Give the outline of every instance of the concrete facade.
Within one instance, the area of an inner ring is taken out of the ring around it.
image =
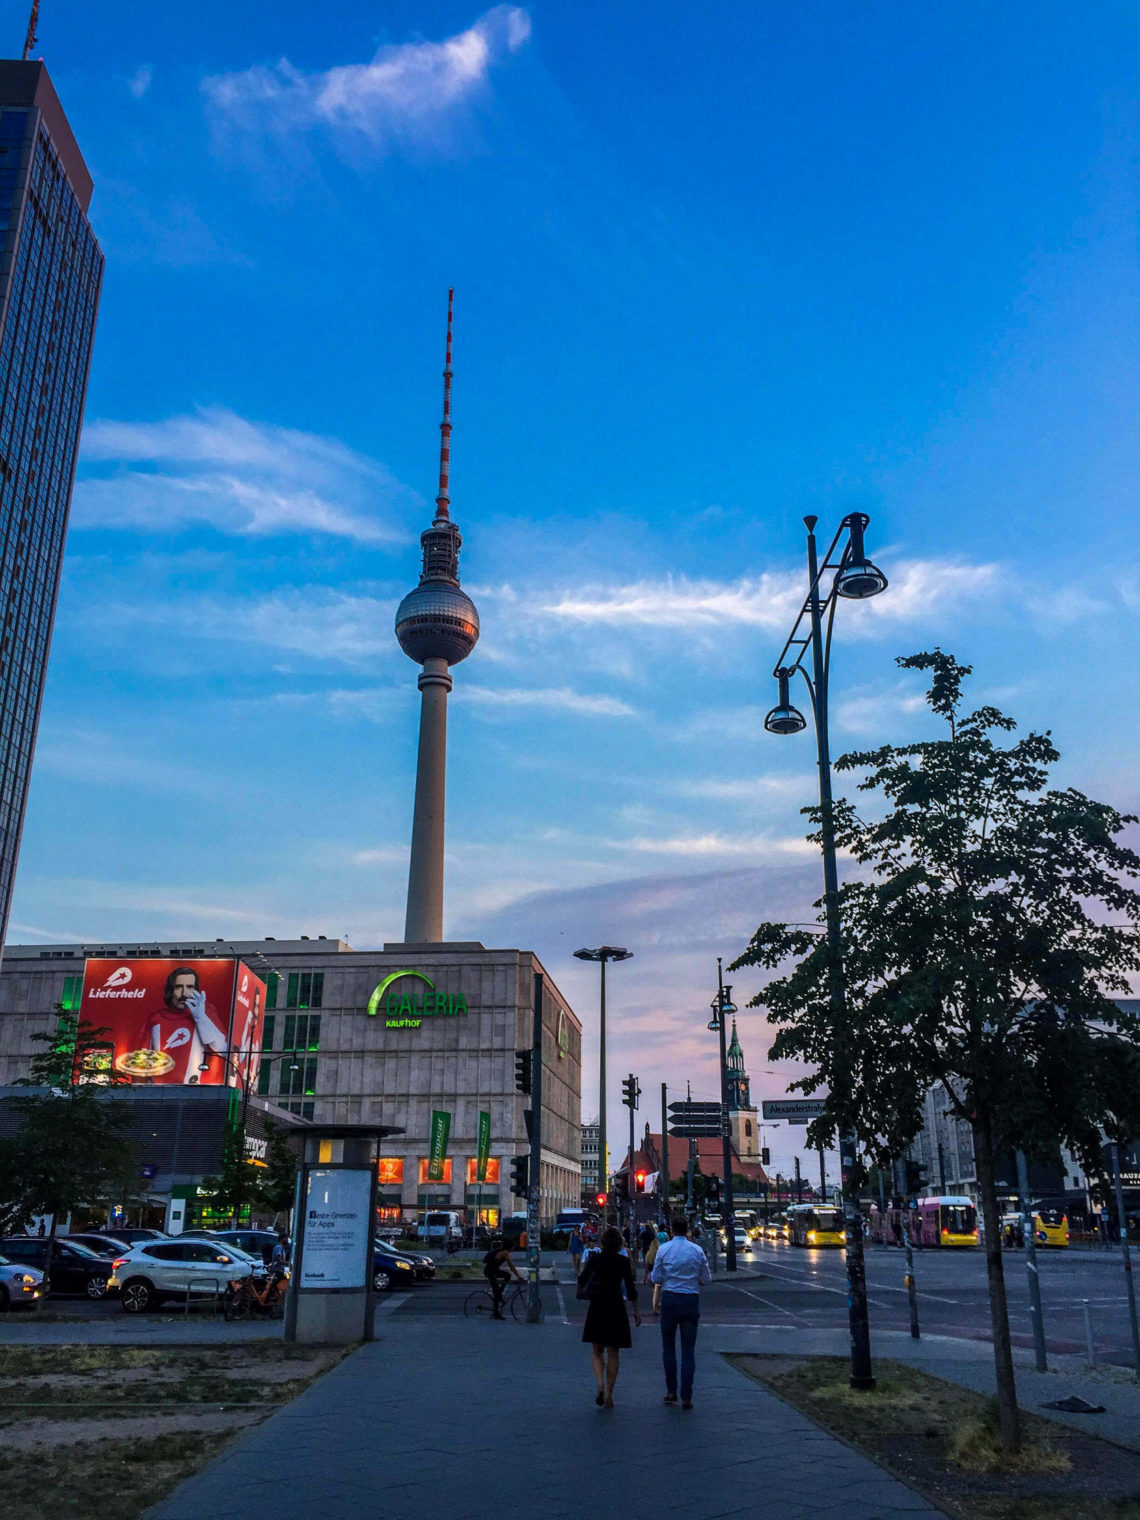
[[[377,951],[355,951],[339,940],[233,942],[9,946],[0,970],[0,1086],[24,1075],[36,1048],[30,1036],[53,1028],[76,996],[85,956],[131,959],[140,956],[239,956],[271,984],[259,1093],[269,1101],[315,1123],[382,1123],[405,1131],[385,1144],[379,1187],[380,1204],[409,1218],[425,1207],[461,1211],[470,1219],[477,1203],[488,1224],[526,1205],[510,1193],[510,1159],[528,1151],[524,1112],[530,1100],[515,1092],[515,1052],[532,1045],[534,975],[544,975],[543,1038],[542,1214],[545,1223],[562,1208],[579,1206],[581,1192],[580,1023],[533,953],[471,944],[391,945]],[[433,1109],[450,1113],[450,1181],[423,1183]],[[491,1160],[498,1163],[498,1180],[468,1181],[468,1166],[475,1161],[479,1110],[491,1113]],[[369,1013],[370,998],[386,979],[401,971],[417,973],[391,981],[376,1012]]]

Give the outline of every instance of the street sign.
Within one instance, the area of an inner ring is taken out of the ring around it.
[[[723,1106],[719,1103],[708,1101],[680,1101],[668,1104],[669,1112],[678,1116],[693,1117],[700,1115],[720,1115]]]
[[[669,1135],[675,1138],[721,1138],[723,1131],[719,1119],[714,1123],[682,1123],[669,1126]]]
[[[799,1123],[806,1123],[821,1116],[825,1109],[825,1100],[813,1099],[790,1099],[786,1100],[762,1100],[762,1117],[769,1121],[782,1120]]]

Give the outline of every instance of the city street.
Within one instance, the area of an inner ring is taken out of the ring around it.
[[[843,1252],[836,1250],[801,1251],[782,1243],[758,1242],[752,1254],[743,1256],[734,1279],[721,1269],[703,1295],[702,1312],[707,1321],[787,1333],[791,1350],[796,1332],[843,1327],[847,1319]],[[1083,1301],[1088,1300],[1096,1361],[1130,1366],[1132,1357],[1123,1268],[1119,1252],[1070,1251],[1038,1254],[1048,1350],[1060,1354],[1085,1355],[1086,1339]],[[989,1341],[989,1316],[984,1255],[978,1250],[918,1252],[914,1253],[921,1333]],[[904,1255],[898,1248],[870,1247],[866,1257],[871,1331],[907,1331],[909,1324]],[[437,1281],[380,1308],[401,1318],[459,1314],[472,1285]],[[1006,1252],[1004,1262],[1014,1344],[1026,1348],[1032,1344],[1025,1265],[1022,1253]],[[576,1301],[569,1258],[555,1257],[558,1283],[543,1285],[545,1314],[581,1322],[585,1307]]]

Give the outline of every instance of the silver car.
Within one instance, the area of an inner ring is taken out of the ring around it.
[[[251,1257],[235,1248],[201,1238],[174,1239],[140,1243],[113,1261],[110,1285],[119,1288],[122,1307],[127,1313],[142,1313],[169,1298],[187,1299],[192,1296],[223,1295],[229,1282],[244,1280],[254,1274],[255,1264]]]
[[[0,1254],[0,1311],[21,1306],[35,1307],[43,1298],[43,1273],[36,1268],[11,1261]]]

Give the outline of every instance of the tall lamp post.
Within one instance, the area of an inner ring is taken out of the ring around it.
[[[726,1245],[726,1270],[734,1273],[737,1269],[737,1258],[735,1242],[734,1192],[732,1174],[732,1150],[729,1123],[729,1099],[727,1070],[726,1027],[727,1017],[736,1010],[730,999],[731,986],[726,987],[723,981],[722,957],[718,957],[718,992],[712,1004],[713,1017],[708,1026],[709,1030],[719,1034],[721,1119],[724,1214]]]
[[[809,591],[773,671],[778,684],[778,704],[765,716],[765,730],[778,735],[796,734],[806,727],[806,718],[790,703],[789,682],[798,670],[809,690],[816,733],[827,934],[830,956],[830,998],[835,1029],[845,1026],[845,984],[842,954],[828,724],[828,690],[832,631],[838,599],[865,600],[887,589],[887,578],[867,557],[863,537],[870,518],[859,512],[844,517],[820,566],[814,531],[818,518],[806,515]],[[846,1130],[839,1138],[845,1225],[845,1242],[851,1345],[851,1387],[858,1389],[873,1388],[861,1217],[854,1181],[857,1147],[855,1133]],[[829,571],[834,573],[829,590],[822,596],[821,581]],[[804,667],[810,651],[811,673]]]
[[[593,949],[583,948],[573,952],[576,959],[600,963],[600,1040],[599,1063],[599,1155],[600,1189],[609,1200],[606,1102],[606,966],[609,961],[622,961],[632,958],[632,952],[624,948],[604,945]]]

